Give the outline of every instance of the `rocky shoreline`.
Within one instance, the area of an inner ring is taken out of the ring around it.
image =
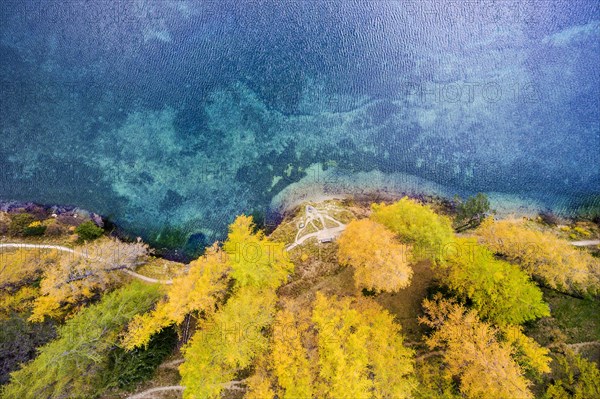
[[[54,217],[60,219],[70,219],[74,221],[81,221],[92,220],[98,227],[104,227],[107,221],[99,214],[74,206],[69,206],[49,204],[41,204],[28,201],[0,200],[0,212],[4,212],[9,214],[24,213],[29,213],[40,218]]]

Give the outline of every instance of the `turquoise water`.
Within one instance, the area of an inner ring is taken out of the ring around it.
[[[380,189],[465,195],[479,191],[493,193],[497,206],[525,206],[568,212],[585,203],[598,203],[600,189],[600,7],[596,1],[490,2],[309,1],[197,2],[157,2],[3,1],[0,6],[0,198],[75,205],[107,215],[126,230],[152,240],[168,238],[174,246],[206,243],[221,236],[236,214],[244,212],[271,218],[273,213],[300,198]]]

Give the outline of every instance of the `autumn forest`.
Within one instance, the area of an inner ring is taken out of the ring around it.
[[[288,214],[275,229],[265,230],[251,216],[239,215],[229,227],[227,238],[206,248],[203,255],[187,264],[166,260],[139,239],[124,240],[88,221],[68,221],[24,213],[2,213],[0,321],[1,396],[8,399],[73,398],[266,398],[412,398],[417,399],[502,398],[587,399],[600,398],[599,346],[600,338],[600,264],[598,246],[577,246],[573,243],[599,235],[600,227],[591,220],[561,220],[556,216],[495,217],[484,195],[462,201],[420,200],[408,198],[373,204],[349,200],[304,204]]]

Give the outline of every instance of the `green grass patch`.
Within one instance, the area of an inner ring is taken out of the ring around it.
[[[556,325],[567,337],[567,343],[574,343],[600,340],[600,301],[596,299],[580,299],[565,295],[549,289],[543,289],[544,297],[545,301],[550,305],[552,317],[556,320]]]

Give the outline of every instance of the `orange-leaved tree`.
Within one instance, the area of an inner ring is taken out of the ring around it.
[[[509,340],[501,340],[502,333],[490,324],[480,320],[476,311],[467,309],[453,301],[444,299],[438,294],[431,300],[426,300],[422,303],[426,315],[419,320],[435,330],[426,342],[431,349],[442,348],[444,361],[447,365],[448,371],[460,381],[459,388],[462,394],[467,398],[528,399],[534,397],[529,388],[531,384],[524,376],[524,370],[517,361],[529,356],[533,357],[524,362],[528,366],[540,372],[547,372],[550,358],[546,356],[547,352],[533,341],[520,335],[520,330],[508,330]],[[523,352],[519,357],[515,356],[515,347],[521,348]]]
[[[385,227],[369,219],[363,219],[350,222],[338,240],[338,259],[340,263],[352,266],[354,270],[354,278],[357,288],[365,288],[371,290],[394,292],[406,287],[410,284],[413,271],[409,265],[410,253],[410,246],[398,243],[394,234]]]

